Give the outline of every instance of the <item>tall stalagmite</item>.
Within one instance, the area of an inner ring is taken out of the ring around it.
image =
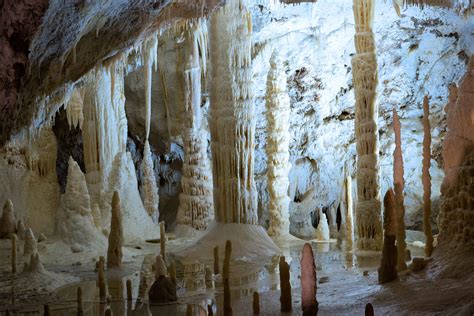
[[[16,223],[14,211],[13,206],[13,204],[11,200],[7,200],[4,205],[3,210],[2,216],[0,220],[0,238],[9,238],[12,233],[13,235],[16,231]]]
[[[269,196],[269,212],[270,220],[268,232],[270,236],[277,236],[289,233],[289,204],[290,200],[288,194],[289,181],[288,174],[290,169],[289,156],[289,130],[290,100],[286,88],[286,83],[287,79],[283,68],[283,64],[275,51],[272,55],[270,62],[271,67],[267,79],[266,106],[266,115],[268,124],[267,129],[267,140],[266,151],[268,159],[267,164],[267,172]]]
[[[405,214],[404,197],[404,169],[401,142],[401,124],[395,107],[393,110],[393,125],[395,137],[395,144],[396,146],[393,155],[394,159],[393,170],[393,176],[395,196],[397,221],[397,231],[396,235],[398,254],[397,271],[402,271],[407,269],[405,258],[406,245],[405,238],[405,223],[404,218]]]
[[[255,105],[253,101],[252,89],[251,40],[252,30],[251,15],[241,0],[232,0],[211,17],[211,57],[212,73],[210,123],[213,172],[215,217],[218,222],[231,223],[257,224],[257,193],[254,180],[254,171]]]
[[[389,282],[397,278],[397,272],[396,268],[397,262],[397,247],[395,244],[396,239],[397,223],[396,205],[395,196],[393,190],[389,189],[386,193],[384,199],[384,235],[382,255],[381,264],[378,270],[378,279],[381,284]]]
[[[201,108],[202,99],[201,90],[201,81],[207,72],[204,66],[207,61],[207,27],[204,21],[197,21],[190,25],[187,33],[185,54],[188,61],[179,75],[183,79],[184,93],[184,114],[182,131],[184,148],[184,157],[181,182],[182,192],[179,197],[179,203],[177,219],[178,224],[189,225],[200,230],[205,230],[213,218],[212,175],[207,150],[207,140],[206,133],[202,127],[202,120],[203,116]]]
[[[344,185],[346,210],[345,217],[345,234],[347,246],[347,250],[352,250],[353,248],[354,234],[353,211],[352,187],[352,179],[350,175],[345,177]]]
[[[358,248],[366,250],[381,250],[382,241],[381,205],[379,187],[378,134],[377,122],[378,110],[376,103],[376,90],[378,79],[374,35],[372,29],[374,9],[374,0],[354,0],[353,6],[356,30],[355,39],[356,53],[352,59],[356,104],[355,131],[357,146],[357,188],[356,221],[358,237]]]
[[[429,119],[429,105],[428,96],[425,96],[423,103],[423,128],[424,132],[423,145],[422,175],[423,193],[423,226],[426,239],[425,256],[430,257],[433,250],[433,238],[431,224],[430,220],[431,214],[431,178],[430,174],[431,156],[431,131]]]
[[[119,196],[117,192],[114,192],[112,200],[112,213],[110,230],[109,237],[109,241],[107,255],[107,267],[110,268],[120,267],[122,263],[122,256],[123,234],[122,215]]]
[[[281,256],[279,262],[280,284],[280,291],[281,291],[280,295],[281,311],[284,312],[292,312],[292,298],[291,293],[290,272],[290,268],[288,264],[285,260],[285,256]]]
[[[154,169],[154,165],[151,154],[150,146],[148,140],[146,140],[144,148],[143,156],[143,160],[141,165],[141,169],[143,177],[143,180],[140,192],[146,210],[155,223],[158,223],[159,217],[159,211],[158,206],[159,200],[158,189],[155,176]]]
[[[317,315],[318,309],[318,302],[316,298],[317,288],[316,266],[315,265],[313,251],[310,243],[305,243],[302,253],[301,263],[301,292],[302,298],[301,303],[302,307],[303,315]]]

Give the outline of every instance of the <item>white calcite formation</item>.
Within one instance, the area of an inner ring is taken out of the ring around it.
[[[254,179],[254,162],[255,104],[253,100],[251,56],[252,40],[252,26],[250,13],[242,2],[238,0],[232,0],[224,7],[218,10],[211,18],[210,25],[211,56],[212,74],[210,120],[211,144],[213,171],[215,217],[217,221],[225,223],[234,223],[257,224],[257,194]]]
[[[179,196],[179,204],[177,218],[179,224],[189,225],[200,230],[205,230],[213,218],[214,213],[213,206],[212,175],[207,150],[207,140],[206,133],[202,128],[203,114],[201,108],[202,91],[201,82],[206,73],[206,68],[202,66],[206,64],[207,48],[207,27],[202,20],[189,26],[187,34],[185,54],[188,61],[184,66],[182,73],[184,92],[184,107],[182,136],[184,148],[184,157],[181,181],[182,192]]]
[[[78,128],[82,129],[83,123],[84,122],[83,107],[84,100],[83,99],[84,90],[76,87],[73,91],[66,108],[67,118],[70,128]]]
[[[449,102],[446,107],[448,126],[448,131],[443,144],[443,154],[446,176],[442,186],[442,195],[441,210],[439,218],[439,225],[440,231],[438,239],[438,245],[443,248],[444,253],[460,252],[469,253],[474,247],[474,138],[474,58],[470,57],[468,71],[457,89],[454,85],[451,89]]]
[[[92,216],[90,199],[86,182],[85,177],[77,163],[70,156],[69,161],[67,184],[65,193],[62,195],[60,208],[57,214],[56,223],[56,234],[60,237],[62,241],[69,245],[74,252],[82,251],[87,249],[94,245],[103,246],[104,242],[103,238],[96,227]]]
[[[268,230],[269,236],[277,236],[289,233],[289,204],[290,200],[288,194],[289,183],[288,174],[291,166],[289,162],[289,141],[290,137],[289,132],[290,100],[287,92],[286,85],[287,79],[283,67],[282,61],[278,59],[278,54],[274,52],[270,61],[271,67],[267,79],[266,114],[268,125],[266,152],[268,158],[267,169],[269,197],[269,213],[270,221]]]
[[[372,29],[374,10],[374,0],[354,0],[354,14],[356,31],[355,38],[356,53],[352,60],[354,85],[356,102],[355,107],[355,131],[357,146],[357,191],[356,220],[358,239],[358,248],[365,250],[380,250],[382,245],[381,203],[379,189],[378,135],[377,118],[378,108],[375,101],[378,76],[374,35]]]
[[[157,187],[154,169],[154,165],[151,154],[150,146],[148,140],[145,143],[143,155],[143,160],[141,166],[141,170],[143,177],[141,188],[141,195],[143,202],[145,208],[149,215],[155,223],[158,223],[159,215],[159,211],[158,206],[159,202],[158,187]]]
[[[404,171],[401,141],[401,124],[395,107],[393,110],[393,126],[395,137],[395,149],[393,155],[394,159],[393,170],[395,205],[395,212],[397,219],[397,226],[396,237],[398,254],[397,257],[397,270],[400,271],[406,270],[405,253],[406,249],[405,234],[405,217],[404,194],[403,190],[405,185],[404,180]]]
[[[11,200],[7,200],[3,208],[3,211],[2,216],[0,220],[0,238],[10,238],[10,235],[15,233],[16,231],[16,223],[14,211],[13,206],[13,204]]]
[[[317,229],[316,235],[318,240],[323,241],[327,241],[330,239],[329,228],[327,218],[325,213],[321,213],[320,219],[319,222]]]
[[[37,242],[33,232],[31,228],[28,228],[25,233],[25,237],[23,253],[24,256],[28,256],[36,252],[37,250]]]
[[[429,105],[428,96],[425,96],[423,103],[423,128],[424,132],[423,145],[422,174],[423,196],[423,228],[426,239],[425,256],[430,257],[433,250],[433,237],[431,223],[430,219],[431,215],[431,177],[430,173],[431,159],[431,128],[429,120]]]
[[[49,176],[56,177],[56,166],[57,144],[56,138],[51,128],[43,127],[36,138],[28,140],[28,145],[25,153],[29,168],[31,170],[41,177],[45,177]]]

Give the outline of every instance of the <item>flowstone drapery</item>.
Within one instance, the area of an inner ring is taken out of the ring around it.
[[[179,203],[177,219],[178,224],[189,225],[200,230],[205,230],[213,217],[212,178],[211,170],[207,153],[207,139],[206,134],[201,125],[202,118],[201,103],[201,81],[206,72],[205,67],[200,66],[206,63],[207,45],[207,27],[202,20],[190,25],[187,34],[185,54],[188,60],[180,74],[183,81],[184,91],[184,97],[183,128],[182,132],[184,148],[184,157],[181,182],[182,192],[179,197]]]
[[[252,26],[250,13],[240,0],[233,0],[211,17],[211,55],[212,75],[210,121],[214,192],[215,217],[218,222],[231,223],[257,224],[257,193],[254,180],[254,167],[255,109],[252,92],[251,42]]]
[[[278,59],[278,55],[274,52],[271,58],[270,63],[271,67],[267,79],[266,108],[266,115],[268,124],[267,129],[267,140],[266,151],[268,159],[267,164],[267,172],[269,196],[269,210],[270,220],[268,232],[270,236],[277,236],[289,233],[289,207],[290,199],[288,195],[289,180],[288,175],[290,169],[289,156],[289,130],[290,100],[286,88],[286,76],[282,66],[282,62]]]
[[[393,110],[393,125],[395,137],[395,144],[396,146],[393,155],[394,159],[393,174],[396,214],[397,218],[397,231],[396,235],[398,255],[397,258],[397,270],[402,271],[407,269],[405,258],[406,245],[405,238],[405,223],[404,218],[405,214],[404,197],[404,169],[401,145],[401,124],[395,107]]]
[[[382,241],[381,205],[379,188],[378,136],[377,119],[378,111],[376,103],[376,90],[378,79],[374,35],[372,31],[374,4],[374,0],[354,0],[353,6],[356,30],[355,41],[356,53],[352,59],[353,75],[356,102],[355,109],[355,128],[357,156],[357,187],[356,222],[358,238],[358,248],[365,250],[381,250]]]

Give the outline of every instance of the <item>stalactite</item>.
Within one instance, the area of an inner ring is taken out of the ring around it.
[[[118,58],[111,61],[106,65],[97,67],[91,71],[88,75],[84,89],[83,110],[84,120],[82,132],[83,136],[84,158],[85,167],[87,172],[86,176],[88,184],[98,184],[107,181],[112,164],[117,153],[125,152],[126,148],[127,134],[127,121],[125,113],[124,74],[124,58]]]
[[[29,144],[26,149],[25,153],[29,168],[31,170],[41,177],[56,176],[56,166],[57,144],[57,140],[52,128],[46,126],[42,128],[37,137],[33,139],[30,137],[28,141]]]
[[[365,250],[380,250],[382,241],[381,207],[379,187],[378,136],[377,120],[378,110],[376,103],[376,90],[378,79],[374,35],[372,31],[374,4],[374,0],[354,0],[353,5],[356,31],[355,38],[356,53],[352,59],[353,73],[353,79],[355,90],[356,104],[355,131],[357,146],[357,192],[356,217],[358,240],[358,248]]]
[[[301,269],[301,303],[303,315],[317,315],[318,309],[318,302],[316,298],[317,290],[317,284],[316,269],[312,247],[310,243],[305,243],[303,248],[301,262],[300,261]]]
[[[397,272],[396,268],[397,262],[397,246],[395,245],[397,228],[397,220],[395,195],[392,189],[389,189],[386,193],[384,199],[384,235],[382,255],[381,263],[378,272],[378,281],[382,284],[395,280],[397,277]]]
[[[210,121],[214,192],[214,205],[217,222],[234,223],[257,224],[257,193],[254,180],[253,161],[254,157],[255,119],[255,106],[252,93],[251,42],[252,27],[250,14],[243,3],[238,0],[233,0],[211,17],[211,53],[212,75]]]
[[[353,248],[354,234],[353,211],[352,187],[352,179],[350,175],[345,177],[344,186],[345,184],[345,202],[346,206],[345,221],[345,234],[347,246],[347,250],[352,250]]]
[[[178,72],[183,74],[178,78],[183,78],[182,83],[184,90],[184,113],[182,133],[184,148],[184,157],[181,182],[182,192],[179,197],[179,203],[177,221],[180,224],[189,225],[199,230],[205,230],[213,217],[212,176],[209,161],[207,154],[207,138],[201,124],[203,115],[201,109],[201,82],[202,74],[206,70],[201,68],[205,61],[200,61],[206,57],[205,48],[207,44],[202,37],[203,32],[202,29],[207,28],[204,22],[200,22],[190,27],[187,36],[187,43],[185,53],[188,60],[185,66],[184,70],[178,69]]]
[[[157,58],[158,38],[158,34],[154,33],[150,38],[143,42],[143,49],[142,47],[143,55],[143,62],[145,78],[145,82],[146,120],[145,124],[146,130],[145,136],[147,141],[150,133],[151,117],[151,106],[152,98],[151,94],[152,86],[152,76],[153,64],[155,67],[155,72],[156,70],[158,61]]]
[[[83,109],[83,94],[84,92],[82,88],[75,88],[73,91],[66,108],[67,118],[68,123],[70,128],[74,128],[79,127],[81,130],[83,125],[84,120]]]
[[[280,293],[281,312],[292,312],[292,298],[291,294],[290,271],[289,266],[285,259],[283,255],[280,259],[279,263],[280,283],[280,288],[281,294]]]
[[[143,156],[143,160],[141,166],[141,170],[143,175],[143,179],[141,189],[141,194],[144,206],[148,213],[155,223],[158,223],[159,217],[159,210],[158,206],[159,202],[158,187],[157,187],[154,169],[154,165],[151,154],[150,146],[148,140],[146,140],[144,148]]]
[[[393,173],[397,220],[397,232],[396,236],[398,253],[397,271],[402,271],[407,269],[405,258],[406,243],[405,240],[405,222],[404,217],[405,217],[404,194],[404,171],[401,142],[401,124],[395,107],[393,110],[393,125],[395,136],[395,144],[396,146],[393,155],[394,158]]]
[[[272,55],[270,62],[271,67],[267,79],[266,106],[266,114],[268,125],[266,152],[268,157],[267,164],[267,172],[269,196],[269,210],[270,222],[268,232],[270,236],[277,236],[289,233],[289,204],[290,200],[288,194],[289,181],[288,174],[290,169],[289,156],[289,130],[290,100],[286,88],[286,83],[287,79],[283,67],[282,62],[278,60],[278,56],[275,51]]]
[[[0,238],[10,238],[10,235],[15,233],[16,231],[16,223],[13,205],[12,201],[8,199],[5,203],[3,210],[2,216],[0,220]]]
[[[425,96],[423,104],[423,109],[424,113],[423,118],[423,128],[424,132],[423,145],[422,176],[423,192],[423,226],[426,239],[425,256],[430,257],[433,250],[433,238],[430,218],[431,216],[431,178],[429,169],[431,165],[431,131],[429,119],[429,105],[428,96]]]
[[[122,213],[120,203],[120,199],[118,193],[115,191],[113,195],[112,202],[112,212],[108,244],[107,259],[107,268],[120,268],[122,263],[123,230],[122,217]]]

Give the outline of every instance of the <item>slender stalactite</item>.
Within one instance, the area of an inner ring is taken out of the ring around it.
[[[201,81],[206,73],[206,68],[201,65],[206,64],[207,48],[207,27],[203,20],[190,24],[187,34],[187,39],[185,53],[188,61],[182,70],[184,83],[184,114],[182,134],[183,136],[184,152],[183,171],[181,181],[182,192],[179,197],[179,203],[177,219],[178,224],[189,225],[199,230],[205,230],[213,217],[212,176],[207,150],[207,139],[206,134],[202,127],[202,120],[203,116],[201,108]]]
[[[211,17],[210,28],[212,77],[210,119],[211,144],[213,171],[215,217],[218,222],[229,223],[257,224],[257,193],[254,180],[254,173],[255,105],[253,101],[251,52],[252,42],[252,26],[250,13],[241,0],[232,0]]]
[[[424,132],[423,145],[422,176],[423,192],[423,226],[426,239],[425,256],[430,257],[433,250],[433,237],[430,219],[431,215],[431,178],[430,174],[431,156],[431,131],[429,119],[429,103],[428,96],[425,96],[423,103],[423,128]]]
[[[401,124],[395,107],[393,110],[393,125],[395,136],[395,150],[393,155],[394,159],[393,172],[394,187],[396,207],[397,225],[397,231],[396,235],[398,254],[397,270],[400,272],[407,269],[405,258],[406,245],[405,238],[405,223],[404,219],[405,215],[404,196],[404,169],[401,142]]]
[[[355,129],[357,156],[357,189],[356,220],[358,239],[358,248],[365,250],[380,250],[382,243],[382,230],[379,179],[378,134],[377,120],[378,110],[376,103],[376,90],[378,79],[374,35],[372,29],[374,9],[374,0],[354,0],[353,6],[356,30],[355,41],[356,53],[352,59],[354,85],[356,102],[355,109]]]
[[[271,67],[267,79],[266,110],[266,115],[268,124],[267,128],[268,132],[266,149],[267,157],[267,172],[269,196],[269,210],[270,222],[268,232],[270,236],[277,236],[289,233],[289,204],[290,200],[288,194],[289,181],[288,174],[290,169],[289,156],[289,130],[290,100],[286,88],[286,77],[281,60],[279,60],[276,51],[272,55],[270,62]]]

